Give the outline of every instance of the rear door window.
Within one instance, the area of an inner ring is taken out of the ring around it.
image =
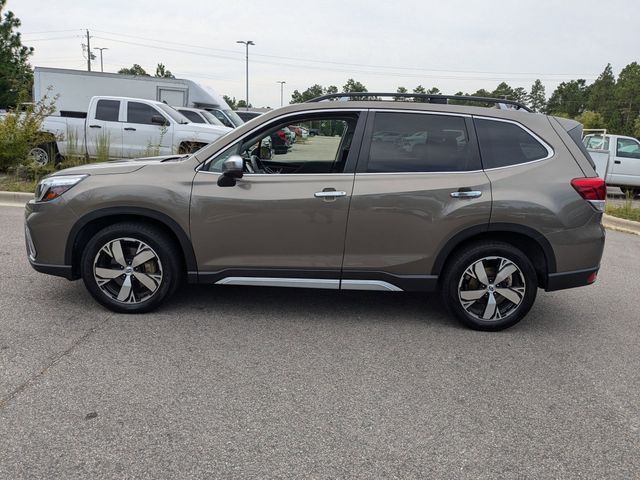
[[[485,169],[516,165],[546,158],[550,153],[544,145],[533,136],[517,124],[501,121],[478,118],[474,119],[483,165]]]
[[[120,101],[116,100],[98,100],[96,107],[96,120],[117,122],[119,119]]]
[[[481,169],[480,162],[475,150],[471,144],[466,126],[465,118],[456,116],[414,113],[376,112],[371,138],[369,157],[366,171],[371,173],[432,172],[471,171]]]

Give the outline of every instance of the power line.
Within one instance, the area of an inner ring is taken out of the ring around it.
[[[418,67],[404,67],[354,63],[340,62],[324,60],[316,60],[307,58],[291,57],[256,53],[252,56],[286,60],[325,64],[371,68],[396,70],[421,71],[443,73],[449,73],[499,75],[522,75],[545,76],[565,76],[573,78],[593,77],[598,75],[592,73],[586,74],[568,73],[513,72],[478,71],[468,70],[427,69]],[[159,43],[200,49],[237,55],[242,53],[234,50],[217,49],[193,44],[188,44],[163,40],[158,40],[150,38],[104,31],[98,30],[93,30],[105,34],[131,38]],[[152,45],[145,45],[154,48]]]
[[[20,32],[22,36],[23,35],[28,35],[45,34],[54,33],[75,32],[80,32],[83,30],[81,29],[67,29],[65,30],[53,30],[34,32]]]
[[[50,41],[66,39],[70,39],[79,38],[78,36],[63,36],[59,37],[42,38],[34,39],[20,39],[26,43],[29,43],[41,41]]]

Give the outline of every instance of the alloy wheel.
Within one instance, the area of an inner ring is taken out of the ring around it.
[[[117,238],[106,243],[96,254],[93,264],[93,273],[96,283],[102,292],[114,301],[129,304],[137,304],[146,301],[156,293],[163,280],[162,264],[158,255],[149,245],[137,239],[131,238]]]
[[[496,321],[504,319],[513,313],[522,302],[527,288],[524,275],[520,268],[512,261],[506,258],[498,256],[487,256],[476,261],[466,268],[459,282],[458,289],[459,301],[466,312],[476,318],[483,321]]]

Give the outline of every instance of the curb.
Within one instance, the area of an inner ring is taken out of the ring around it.
[[[640,222],[618,218],[604,213],[602,221],[603,226],[608,229],[633,234],[640,235]]]
[[[30,200],[34,198],[33,193],[13,192],[0,191],[0,205],[7,206],[18,206],[22,207]]]

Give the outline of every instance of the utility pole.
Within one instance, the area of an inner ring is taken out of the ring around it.
[[[238,41],[235,43],[244,44],[246,47],[246,96],[245,100],[246,104],[245,110],[249,111],[249,75],[248,58],[249,46],[251,45],[255,45],[254,41],[248,40],[250,41]]]
[[[101,72],[104,72],[103,67],[103,50],[105,50],[109,48],[107,47],[96,47],[93,49],[99,50],[100,52],[100,60]]]
[[[89,72],[91,72],[91,56],[90,37],[89,31],[87,28],[86,32],[87,44],[87,67]]]
[[[281,108],[283,105],[283,85],[287,82],[285,81],[278,81],[275,83],[279,83],[281,88],[280,89],[280,93],[281,93],[280,97],[281,103]]]

